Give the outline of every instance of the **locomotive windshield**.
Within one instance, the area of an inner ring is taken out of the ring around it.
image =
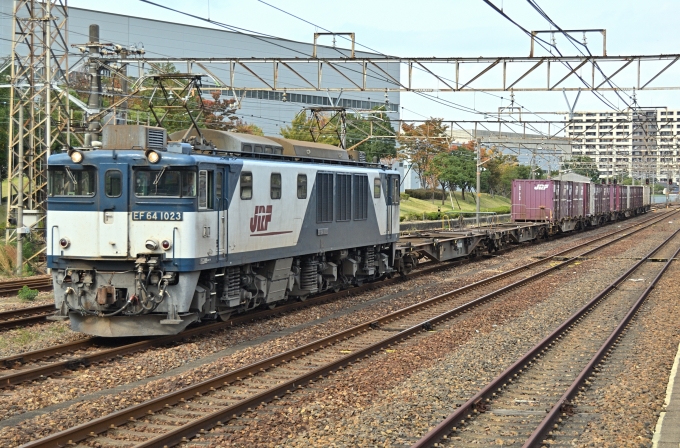
[[[164,168],[160,170],[137,170],[135,173],[134,184],[136,196],[184,197],[196,197],[196,172],[192,171],[171,169]]]
[[[94,196],[96,189],[95,176],[96,168],[84,166],[82,169],[72,169],[66,166],[58,167],[49,167],[49,173],[48,192],[49,196]]]

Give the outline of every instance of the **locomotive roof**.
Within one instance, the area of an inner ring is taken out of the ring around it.
[[[307,157],[292,157],[284,155],[270,154],[240,154],[238,158],[231,155],[218,154],[214,155],[193,153],[187,154],[159,151],[161,159],[158,163],[152,164],[147,161],[144,151],[139,149],[114,150],[110,149],[98,149],[94,150],[82,150],[84,157],[82,163],[78,164],[74,163],[66,152],[53,154],[49,158],[48,165],[65,165],[77,169],[81,166],[93,165],[97,166],[101,163],[121,163],[136,166],[164,166],[168,165],[175,166],[194,166],[200,163],[219,163],[242,164],[244,160],[255,160],[263,162],[286,163],[299,163],[321,165],[344,165],[350,167],[387,170],[390,169],[384,165],[373,163],[357,162],[349,160],[329,160]]]

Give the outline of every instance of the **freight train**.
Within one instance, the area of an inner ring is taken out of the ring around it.
[[[609,221],[624,219],[644,212],[650,207],[650,188],[646,186],[607,185],[598,183],[557,180],[514,180],[512,187],[512,221],[517,222],[546,222],[551,224],[550,232],[566,232],[604,224]]]
[[[548,181],[518,184],[518,206],[512,208],[516,223],[473,229],[399,237],[400,173],[377,163],[368,163],[362,153],[315,143],[210,130],[183,131],[168,136],[165,129],[145,126],[105,126],[100,150],[72,149],[49,157],[47,213],[47,262],[52,271],[57,312],[51,319],[70,319],[73,330],[106,337],[174,335],[198,320],[221,319],[259,307],[273,307],[288,300],[303,300],[309,296],[409,272],[423,257],[437,262],[478,255],[514,244],[647,211],[637,206],[637,194],[614,192],[614,205],[603,211],[600,198],[591,206],[590,191],[600,194],[597,186]]]

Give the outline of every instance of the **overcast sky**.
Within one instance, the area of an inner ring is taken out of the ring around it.
[[[519,29],[481,0],[347,0],[339,1],[267,0],[271,4],[319,26],[337,32],[355,32],[357,42],[382,53],[401,56],[528,56],[530,39]],[[680,31],[677,26],[680,9],[680,2],[675,0],[577,0],[561,1],[536,0],[545,12],[563,29],[605,28],[607,32],[607,51],[609,55],[623,55],[679,53]],[[316,28],[256,0],[157,0],[167,6],[242,28],[298,41],[311,42]],[[135,0],[117,0],[113,2],[86,0],[69,0],[69,6],[203,26],[211,24]],[[483,117],[456,110],[410,93],[402,94],[403,118],[434,116],[450,119],[478,119]],[[531,8],[527,0],[492,0],[495,5],[525,28],[531,30],[545,30],[551,28],[547,21]],[[480,93],[458,93],[438,94],[441,98],[485,111],[491,111],[509,104],[507,92],[491,95]],[[567,105],[560,91],[547,93],[516,93],[515,101],[533,111],[565,111]],[[640,105],[680,108],[680,95],[673,92],[644,92],[636,97]],[[583,92],[576,109],[606,110],[606,106],[591,93]],[[588,46],[593,54],[602,54],[601,35],[591,34],[588,38]],[[658,79],[667,85],[674,80],[678,84],[680,70],[673,67]],[[557,45],[563,54],[579,54],[564,38],[557,38]],[[622,101],[612,92],[606,96],[618,107],[624,107]],[[630,78],[621,77],[618,86],[633,87]],[[544,85],[544,76],[539,85]]]

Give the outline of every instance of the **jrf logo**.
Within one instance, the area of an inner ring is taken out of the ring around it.
[[[534,190],[540,190],[538,191],[547,190],[549,186],[548,184],[547,184],[538,184],[534,186]]]
[[[263,206],[259,206],[255,205],[254,216],[250,220],[250,229],[252,233],[259,232],[267,231],[269,222],[271,222],[272,210],[272,205]]]

